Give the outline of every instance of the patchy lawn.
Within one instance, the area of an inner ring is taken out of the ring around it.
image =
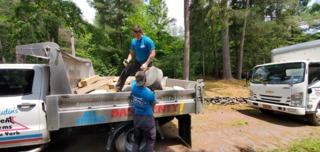
[[[270,152],[320,152],[320,139],[319,137],[317,138],[307,138],[294,141],[291,145],[286,148],[277,149]]]
[[[248,97],[250,93],[249,92],[248,83],[247,85],[245,81],[235,80],[228,81],[224,80],[205,80],[205,96],[212,97],[216,96],[227,97]]]

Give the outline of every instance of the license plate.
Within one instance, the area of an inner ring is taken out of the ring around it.
[[[273,108],[269,105],[262,105],[263,108],[267,109],[271,109]]]

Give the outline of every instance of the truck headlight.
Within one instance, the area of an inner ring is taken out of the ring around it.
[[[302,106],[303,100],[303,92],[299,92],[291,95],[291,100],[292,106]]]

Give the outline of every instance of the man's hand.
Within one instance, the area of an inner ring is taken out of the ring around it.
[[[148,64],[145,63],[141,65],[140,69],[144,71],[146,71],[148,67]]]
[[[129,62],[126,58],[125,60],[124,58],[123,63],[126,68],[127,66],[129,63]]]

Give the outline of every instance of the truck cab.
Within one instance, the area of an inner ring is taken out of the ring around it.
[[[304,115],[311,124],[316,125],[320,125],[320,59],[320,49],[320,41],[318,40],[276,49],[272,50],[272,59],[273,63],[259,65],[253,68],[250,77],[250,96],[248,103],[252,106],[260,109],[264,113],[270,113],[271,111],[275,111],[287,113],[295,115]]]
[[[35,64],[0,64],[0,135],[0,147],[12,147],[32,145],[43,144],[49,142],[49,134],[47,129],[45,108],[44,101],[47,94],[48,96],[49,86],[48,84],[49,80],[49,68],[47,65]]]

